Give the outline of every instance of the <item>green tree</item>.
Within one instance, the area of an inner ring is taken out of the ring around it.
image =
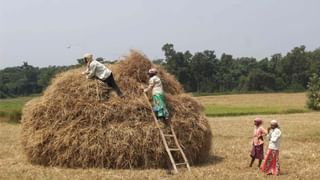
[[[262,71],[264,70],[258,69],[253,69],[249,74],[245,85],[247,90],[252,91],[272,91],[275,89],[276,79],[273,74]]]
[[[313,74],[311,78],[310,76],[310,82],[309,80],[308,85],[307,98],[308,96],[307,103],[307,107],[314,110],[320,110],[320,78],[317,74]]]
[[[78,58],[77,61],[79,65],[81,65],[85,64],[84,58]]]
[[[218,71],[217,79],[218,77],[218,84],[219,86],[217,90],[220,91],[231,91],[238,88],[240,82],[240,78],[244,78],[240,76],[242,75],[240,72],[238,65],[231,55],[223,53],[221,57],[217,68],[216,68]]]
[[[190,68],[193,79],[194,77],[197,92],[211,92],[218,87],[218,76],[217,78],[218,70],[218,61],[214,52],[215,51],[208,50],[204,50],[206,51],[196,53],[192,58],[190,64]]]
[[[192,85],[192,78],[189,65],[192,57],[192,54],[188,51],[184,52],[177,52],[174,50],[174,46],[171,44],[165,44],[162,48],[165,54],[165,62],[164,67],[172,74],[173,74],[184,87],[187,91],[191,91],[193,90]]]
[[[100,57],[96,58],[96,61],[101,62],[105,61],[104,60],[104,58],[103,57]]]
[[[317,73],[319,73],[320,71],[320,48],[317,49],[310,53],[310,74]]]
[[[284,80],[288,89],[304,89],[307,87],[308,79],[311,74],[309,73],[310,65],[310,61],[308,55],[305,50],[305,46],[299,46],[301,47],[296,47],[290,52],[285,56],[281,62],[282,66],[281,71],[283,74]]]

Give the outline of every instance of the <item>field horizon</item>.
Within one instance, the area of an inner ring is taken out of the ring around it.
[[[207,117],[234,116],[250,115],[261,114],[285,114],[300,113],[311,112],[311,110],[307,109],[305,105],[307,99],[305,92],[293,93],[285,93],[260,93],[234,94],[203,96],[195,96],[196,99],[203,104],[204,108],[204,112]],[[35,95],[4,99],[0,99],[0,122],[8,119],[12,122],[17,122],[19,117],[21,116],[21,112],[24,104],[28,101],[35,97],[39,96],[39,94]]]

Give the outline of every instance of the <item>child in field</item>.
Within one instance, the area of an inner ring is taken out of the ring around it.
[[[250,153],[251,159],[250,166],[251,168],[253,164],[256,158],[257,159],[259,160],[258,168],[261,164],[264,157],[264,145],[263,136],[267,135],[267,131],[262,127],[262,124],[263,122],[261,118],[256,118],[254,121],[254,126],[255,124],[254,130],[254,134],[253,138],[251,154]]]
[[[262,171],[269,175],[279,175],[280,173],[279,153],[280,144],[281,134],[280,128],[277,121],[276,120],[272,120],[270,123],[271,125],[268,129],[268,134],[269,142],[268,151],[265,158],[261,168],[261,172]]]
[[[149,86],[145,89],[144,90],[145,93],[149,91],[150,90],[152,90],[153,107],[153,111],[154,111],[158,120],[165,120],[166,123],[168,123],[169,115],[169,113],[166,107],[164,93],[162,84],[161,80],[157,75],[158,71],[156,70],[158,69],[152,68],[148,71],[149,78],[150,76],[149,82]]]

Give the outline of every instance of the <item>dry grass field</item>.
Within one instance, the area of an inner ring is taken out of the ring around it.
[[[0,179],[90,179],[266,179],[270,179],[274,177],[267,176],[259,172],[257,167],[250,168],[248,167],[250,159],[249,155],[251,135],[253,130],[253,119],[259,115],[249,115],[244,116],[222,117],[208,118],[213,132],[213,143],[211,156],[208,159],[207,163],[191,167],[192,171],[188,172],[182,170],[179,174],[171,175],[164,169],[154,169],[144,170],[140,169],[130,170],[88,169],[70,169],[55,167],[44,167],[30,164],[27,160],[20,144],[20,133],[21,129],[20,124],[8,123],[3,120],[0,121]],[[287,114],[260,115],[265,121],[264,126],[267,127],[270,120],[275,118],[279,121],[283,134],[280,153],[281,175],[276,179],[319,179],[320,175],[320,112],[307,112],[309,113]],[[228,104],[236,106],[266,105],[272,107],[285,107],[287,106],[300,108],[304,106],[305,99],[304,94],[297,94],[237,95],[216,96],[198,97],[206,105],[215,103],[218,104]]]
[[[45,167],[29,164],[26,159],[19,143],[20,125],[16,124],[0,123],[0,179],[214,179],[262,179],[267,177],[264,174],[260,173],[256,167],[248,168],[250,144],[250,136],[252,132],[252,120],[256,116],[243,116],[239,117],[224,117],[210,118],[210,124],[212,128],[214,138],[213,140],[212,155],[205,164],[192,167],[192,172],[182,172],[176,175],[169,175],[165,169],[135,170],[117,170],[95,169],[67,169],[56,167]],[[262,116],[266,122],[274,118],[279,120],[283,134],[280,156],[282,174],[278,179],[319,179],[320,175],[320,147],[320,120],[320,113],[303,113],[299,114],[279,115],[268,115]]]

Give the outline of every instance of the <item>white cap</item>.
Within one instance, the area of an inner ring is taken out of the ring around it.
[[[157,74],[157,72],[158,72],[156,68],[153,68],[149,69],[148,73],[151,74]]]
[[[271,120],[270,124],[275,125],[279,124],[278,123],[277,120]]]
[[[93,59],[93,55],[90,53],[86,53],[86,55],[85,53],[83,57],[89,59]]]

